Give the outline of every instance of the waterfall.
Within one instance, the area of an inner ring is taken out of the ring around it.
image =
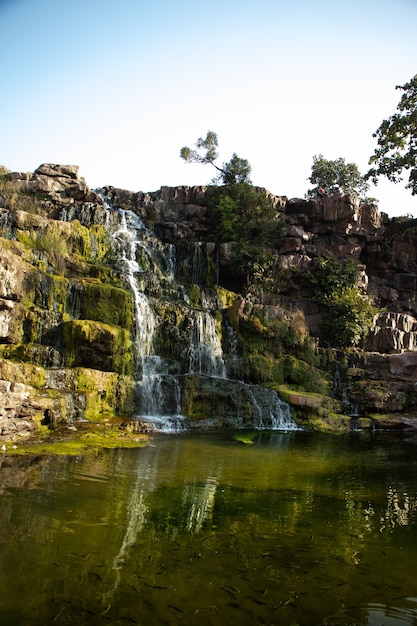
[[[139,217],[130,212],[121,209],[119,210],[120,220],[120,225],[118,230],[114,234],[114,238],[120,249],[122,256],[122,260],[126,268],[126,276],[130,286],[134,298],[137,345],[138,354],[142,359],[151,353],[152,343],[155,326],[155,318],[147,297],[139,288],[138,283],[138,276],[142,271],[136,259],[137,249],[140,243],[137,237],[145,228]]]
[[[137,353],[139,359],[137,377],[137,394],[140,398],[138,417],[145,421],[153,423],[158,430],[169,431],[181,429],[183,417],[181,414],[180,389],[178,380],[173,376],[168,374],[165,360],[153,353],[153,343],[157,322],[157,318],[151,306],[148,296],[144,293],[142,285],[145,271],[145,264],[139,263],[137,259],[143,259],[143,253],[147,260],[153,254],[147,241],[149,233],[139,216],[130,211],[119,209],[120,224],[113,236],[122,261],[126,269],[126,278],[133,294],[135,317],[136,345]],[[175,250],[173,246],[168,246],[168,252],[165,259],[165,272],[173,277],[175,270]]]
[[[191,270],[191,281],[193,284],[200,285],[203,283],[204,269],[204,259],[202,247],[201,242],[194,242],[192,247]]]
[[[142,380],[139,384],[141,391],[141,400],[140,417],[144,420],[153,424],[157,429],[165,432],[169,432],[181,430],[183,417],[181,413],[181,393],[179,381],[177,377],[167,373],[167,368],[165,360],[158,356],[154,355],[145,357],[142,364]]]
[[[136,418],[151,424],[156,430],[168,432],[183,430],[182,399],[185,377],[190,374],[205,380],[205,384],[218,386],[222,405],[232,390],[236,390],[233,408],[228,414],[239,418],[239,410],[243,411],[241,425],[261,429],[293,429],[295,425],[291,418],[290,409],[273,390],[226,378],[238,370],[237,336],[225,319],[218,320],[219,302],[214,291],[203,287],[206,271],[205,244],[192,243],[189,278],[183,286],[176,281],[176,249],[174,245],[163,243],[146,226],[140,217],[130,210],[112,207],[105,202],[105,208],[109,214],[107,223],[112,225],[116,252],[133,297],[134,312],[135,350],[137,358],[136,380],[137,402]],[[178,332],[179,345],[175,348],[175,334],[169,336],[167,356],[158,355],[158,347],[164,342],[165,332]],[[173,326],[163,318],[164,311],[180,311],[173,315]],[[230,365],[230,373],[226,367],[221,338],[221,331],[227,352],[227,361]],[[77,292],[75,287],[73,291],[75,309]],[[192,298],[190,284],[194,290]]]
[[[242,397],[248,397],[250,403],[252,408],[253,418],[253,426],[255,429],[264,430],[270,429],[275,430],[298,430],[298,427],[291,417],[291,410],[288,404],[280,399],[275,390],[270,389],[255,385],[241,383],[242,387]]]
[[[197,311],[194,317],[189,350],[189,373],[221,378],[226,378],[226,369],[223,357],[223,353],[216,327],[216,321],[210,313]]]
[[[360,410],[359,401],[350,397],[350,393],[349,383],[346,376],[345,368],[340,365],[336,360],[333,382],[332,396],[338,400],[339,400],[342,405],[345,414],[353,418],[360,416]]]

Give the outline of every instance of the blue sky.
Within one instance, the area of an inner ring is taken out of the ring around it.
[[[178,157],[181,146],[192,144],[209,129],[218,133],[221,161],[227,161],[234,152],[251,163],[253,183],[280,195],[303,197],[310,185],[308,181],[314,154],[355,162],[364,173],[376,144],[372,134],[384,119],[395,112],[401,93],[394,86],[407,82],[417,71],[417,0],[292,0],[210,0],[151,0],[71,0],[0,0],[0,56],[2,60],[0,110],[2,123],[0,163],[13,170],[32,171],[43,162],[77,164],[90,187],[112,185],[136,191],[153,191],[163,185],[206,184],[214,172],[209,166],[186,164]],[[402,185],[382,181],[368,193],[378,198],[380,209],[392,215],[417,214],[417,199]]]

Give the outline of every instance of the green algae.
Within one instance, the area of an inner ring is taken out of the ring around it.
[[[91,450],[127,448],[137,448],[146,446],[149,441],[149,436],[143,434],[131,432],[122,423],[118,425],[95,424],[93,427],[86,424],[61,430],[51,431],[46,437],[44,432],[39,434],[36,439],[27,442],[6,444],[6,455],[66,455],[75,456]]]
[[[234,440],[241,443],[250,445],[254,443],[255,438],[259,436],[259,431],[257,432],[248,432],[236,434],[233,436]]]
[[[65,363],[67,367],[87,367],[109,371],[113,371],[125,375],[133,374],[133,356],[130,332],[118,326],[113,326],[92,320],[70,320],[63,323],[63,343],[65,351]]]
[[[77,309],[77,316],[81,319],[96,321],[109,325],[123,327],[121,328],[131,329],[133,324],[132,305],[132,297],[129,291],[110,284],[103,284],[99,282],[86,279],[82,279],[75,282],[78,288]]]

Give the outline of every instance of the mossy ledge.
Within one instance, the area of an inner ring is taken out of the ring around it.
[[[78,424],[77,426],[67,427],[45,433],[39,433],[37,437],[25,442],[11,442],[4,444],[3,452],[9,455],[28,455],[32,456],[53,455],[62,455],[75,456],[99,449],[132,448],[139,448],[148,445],[150,436],[136,432],[135,425],[128,421],[121,421],[118,423],[108,424]]]

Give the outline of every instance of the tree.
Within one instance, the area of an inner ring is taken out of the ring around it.
[[[307,198],[317,197],[320,187],[324,187],[328,195],[339,193],[351,195],[352,194],[363,196],[369,188],[368,184],[355,163],[346,163],[344,158],[339,158],[335,160],[327,160],[320,154],[313,157],[312,171],[309,180],[315,186],[307,192]]]
[[[240,244],[257,245],[270,248],[279,248],[284,235],[285,223],[280,219],[271,199],[265,191],[257,190],[247,182],[208,188],[204,199],[212,214],[217,237],[222,241],[234,241]]]
[[[358,346],[366,336],[372,326],[374,317],[378,311],[375,305],[373,296],[364,294],[358,284],[359,266],[355,260],[349,260],[343,265],[331,253],[326,257],[317,257],[309,271],[305,272],[302,278],[305,286],[305,297],[323,305],[324,311],[322,326],[322,332],[331,346],[350,347]]]
[[[248,161],[237,156],[234,152],[230,161],[223,164],[223,167],[219,177],[221,182],[226,185],[242,183],[250,183],[249,175],[251,171],[251,167]]]
[[[208,131],[205,138],[199,138],[195,144],[196,148],[192,149],[185,145],[180,151],[180,157],[189,163],[211,164],[218,172],[217,176],[214,178],[213,182],[228,185],[242,183],[251,183],[250,178],[251,167],[248,161],[239,157],[234,152],[229,162],[224,163],[221,168],[213,162],[218,158],[218,141],[217,134],[212,131]]]
[[[378,146],[368,163],[377,165],[367,172],[366,177],[371,179],[376,185],[379,176],[385,176],[392,182],[397,183],[402,181],[401,172],[405,170],[409,171],[407,188],[411,189],[412,196],[417,194],[417,73],[409,82],[395,87],[404,91],[397,108],[398,112],[383,121],[380,126],[373,135],[377,140]]]

